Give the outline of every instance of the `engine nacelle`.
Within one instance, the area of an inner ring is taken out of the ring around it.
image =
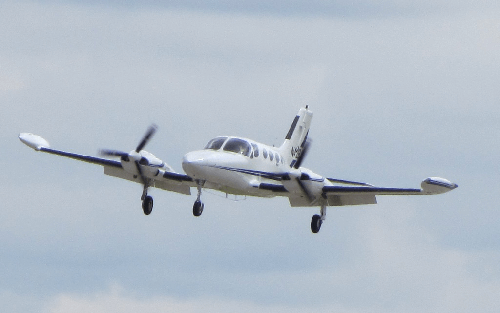
[[[135,175],[139,175],[136,163],[137,161],[141,168],[142,174],[147,177],[152,178],[156,177],[160,172],[160,170],[168,172],[173,172],[173,169],[167,164],[152,154],[144,150],[138,152],[132,151],[129,153],[127,158],[121,158],[122,167],[128,172]]]
[[[423,193],[428,194],[441,194],[452,190],[458,187],[458,185],[449,181],[446,179],[438,177],[430,177],[426,179],[421,183],[421,186]]]
[[[305,168],[301,168],[300,170],[296,169],[291,169],[287,176],[283,178],[282,183],[285,188],[289,193],[299,195],[317,195],[322,193],[322,188],[324,187],[325,183],[324,184],[325,179],[321,176],[315,173],[310,170]],[[313,201],[310,198],[309,201]]]

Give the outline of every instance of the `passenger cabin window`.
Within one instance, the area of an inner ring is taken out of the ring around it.
[[[276,153],[275,157],[276,161],[276,165],[278,165],[280,161],[280,156]]]
[[[249,156],[251,148],[250,149],[250,144],[244,140],[236,138],[230,138],[225,145],[223,150],[228,152],[232,152],[244,155],[245,156]]]
[[[221,148],[225,141],[226,141],[227,137],[218,137],[208,141],[210,142],[206,145],[205,149],[218,150]]]
[[[274,156],[272,152],[271,153],[270,151],[269,156],[270,161],[273,161]]]
[[[263,149],[263,157],[267,159],[268,154],[266,149]]]
[[[253,155],[254,157],[258,157],[259,155],[259,150],[257,145],[252,143],[251,146],[252,144],[253,150]]]

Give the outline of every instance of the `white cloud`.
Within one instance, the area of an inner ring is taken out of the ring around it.
[[[25,83],[20,73],[16,71],[13,67],[8,65],[8,59],[3,59],[0,55],[0,96],[3,96],[10,92],[18,92],[25,88]]]
[[[118,312],[122,313],[143,311],[156,312],[174,312],[185,313],[208,312],[218,312],[222,313],[229,312],[308,312],[308,309],[299,309],[285,306],[267,305],[260,305],[249,302],[228,299],[206,298],[193,298],[187,297],[182,299],[170,297],[155,296],[141,299],[128,294],[119,285],[114,285],[110,290],[95,294],[90,296],[86,295],[62,294],[55,297],[43,310],[44,313],[74,313],[93,312],[98,313],[103,312]]]
[[[497,296],[500,291],[499,275],[497,263],[500,259],[500,253],[494,252],[479,253],[442,248],[422,226],[415,223],[416,210],[412,209],[407,201],[389,201],[389,207],[367,211],[359,211],[349,214],[350,218],[360,217],[352,230],[339,226],[335,234],[350,242],[353,246],[346,250],[334,245],[328,251],[328,246],[321,247],[321,252],[309,254],[311,258],[319,258],[319,264],[313,262],[296,271],[282,271],[277,268],[274,272],[250,273],[217,271],[216,272],[192,270],[197,277],[195,281],[206,289],[202,293],[197,289],[179,296],[162,295],[162,291],[155,291],[150,295],[135,289],[128,289],[114,283],[108,290],[89,293],[62,293],[52,298],[46,306],[44,312],[51,313],[66,312],[70,313],[87,312],[136,312],[140,310],[151,310],[159,312],[256,312],[308,312],[312,310],[322,312],[425,312],[433,311],[446,312],[469,312],[473,310],[495,313],[500,301]],[[193,279],[188,271],[181,274],[188,280]],[[332,211],[329,218],[341,218]],[[313,240],[325,241],[324,237]],[[270,297],[261,297],[266,292]],[[337,258],[344,259],[339,264]]]
[[[1,242],[2,304],[12,299],[19,303],[34,298],[46,300],[46,312],[169,310],[197,312],[213,306],[219,311],[306,311],[369,312],[490,311],[498,305],[500,278],[496,198],[498,139],[499,91],[498,12],[483,13],[475,10],[450,14],[368,19],[229,14],[153,9],[127,10],[98,6],[66,5],[27,2],[22,5],[10,3],[0,12],[2,65],[0,75],[3,152]],[[315,144],[306,164],[324,175],[385,185],[417,187],[419,180],[435,173],[458,181],[460,188],[448,195],[425,199],[381,200],[377,207],[332,208],[320,234],[312,236],[308,225],[314,209],[289,209],[286,199],[251,199],[235,204],[205,193],[206,211],[201,219],[193,219],[189,209],[195,199],[154,190],[155,210],[151,217],[143,217],[140,207],[140,186],[103,176],[101,168],[31,151],[17,140],[17,132],[28,131],[45,135],[54,147],[93,155],[99,148],[133,149],[148,124],[155,121],[161,127],[148,149],[178,169],[183,153],[201,147],[212,136],[229,133],[251,137],[270,144],[281,142],[298,107],[309,103],[315,112],[312,133]]]

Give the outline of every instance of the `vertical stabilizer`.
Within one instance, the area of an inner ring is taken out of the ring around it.
[[[292,123],[290,129],[285,138],[284,142],[280,148],[281,153],[290,167],[293,167],[299,158],[303,151],[305,146],[313,114],[308,108],[308,106],[304,107],[306,108],[301,108]]]

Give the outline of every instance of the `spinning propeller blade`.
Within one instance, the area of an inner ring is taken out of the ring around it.
[[[137,147],[135,151],[138,153],[139,152],[143,149],[148,142],[155,133],[157,129],[157,126],[154,124],[152,124],[148,129],[146,133],[141,141]]]
[[[158,127],[154,124],[152,124],[148,129],[146,133],[137,147],[136,146],[135,152],[139,153],[145,146],[149,141],[151,138],[155,133]],[[129,161],[131,158],[130,153],[125,152],[116,150],[105,149],[101,149],[99,152],[100,155],[105,156],[109,156],[120,157],[125,161]],[[136,161],[139,172],[142,177],[142,174],[139,167],[139,162],[138,164]]]
[[[297,160],[298,161],[294,164],[294,168],[298,169],[301,165],[307,155],[309,150],[312,143],[312,139],[308,138],[305,143],[301,153]]]
[[[127,157],[128,159],[129,154],[125,152],[115,150],[103,149],[99,151],[99,154],[103,156],[118,156],[123,158]]]
[[[138,161],[135,161],[135,164],[140,177],[141,177],[142,182],[146,187],[148,182],[147,179],[143,174],[142,170]]]

